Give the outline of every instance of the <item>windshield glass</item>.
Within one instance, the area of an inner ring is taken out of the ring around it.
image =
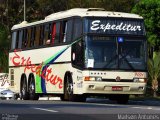
[[[145,43],[143,39],[137,38],[118,37],[110,37],[92,36],[86,36],[85,39],[85,44],[86,42],[85,49],[85,67],[88,68],[107,69],[133,70],[145,70],[146,68],[146,61]]]

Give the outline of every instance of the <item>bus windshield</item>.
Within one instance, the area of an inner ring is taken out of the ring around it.
[[[145,45],[146,47],[145,40],[141,38],[118,37],[114,37],[94,36],[86,36],[85,39],[85,68],[104,69],[110,69],[129,70],[146,70],[146,56]]]

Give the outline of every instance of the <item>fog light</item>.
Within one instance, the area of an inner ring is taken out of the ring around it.
[[[92,89],[94,88],[94,85],[89,85],[89,88]]]
[[[145,87],[141,86],[140,85],[139,90],[144,90],[144,88]]]

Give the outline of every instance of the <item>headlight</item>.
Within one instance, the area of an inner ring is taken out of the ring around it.
[[[146,81],[146,79],[144,78],[134,78],[133,80],[134,82],[138,82],[145,83]]]
[[[96,81],[102,81],[102,77],[96,77]]]
[[[146,79],[139,79],[139,82],[146,82]]]
[[[85,77],[84,80],[87,81],[102,81],[102,77]]]
[[[1,95],[7,95],[7,93],[5,93],[1,92]]]

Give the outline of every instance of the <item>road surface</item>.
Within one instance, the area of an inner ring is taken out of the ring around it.
[[[66,102],[58,100],[41,100],[37,101],[7,100],[0,100],[0,120],[108,120],[127,120],[131,119],[142,120],[159,120],[160,118],[160,102],[158,101],[131,101],[126,105],[120,105],[105,99],[88,99],[87,102]]]

